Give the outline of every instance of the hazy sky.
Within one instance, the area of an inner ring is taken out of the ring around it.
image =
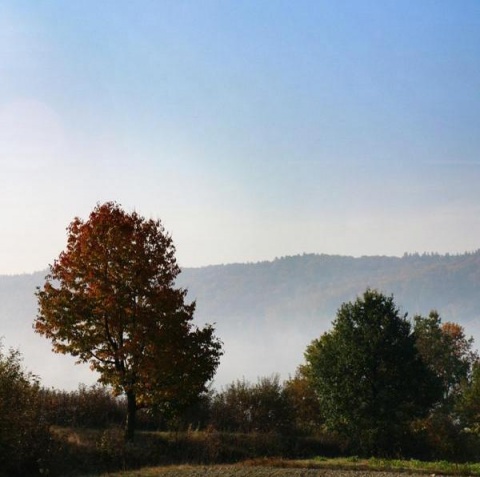
[[[280,1],[44,0],[1,0],[0,9],[0,274],[30,272],[46,268],[66,245],[65,227],[76,215],[86,218],[97,202],[113,200],[148,217],[160,218],[174,239],[181,267],[258,260],[306,252],[358,255],[400,255],[407,251],[463,252],[480,248],[480,2],[476,0]]]

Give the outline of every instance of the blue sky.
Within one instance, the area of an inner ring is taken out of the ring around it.
[[[75,215],[86,218],[97,202],[113,200],[148,217],[160,218],[173,237],[180,266],[253,261],[306,252],[358,255],[401,255],[405,252],[460,252],[480,249],[480,4],[477,0],[369,1],[159,1],[95,0],[71,1],[2,0],[0,10],[0,273],[21,273],[44,269],[55,259],[66,244],[65,228]]]

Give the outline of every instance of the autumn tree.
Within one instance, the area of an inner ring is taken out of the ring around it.
[[[455,458],[465,454],[467,447],[465,440],[464,427],[470,427],[475,420],[470,419],[476,411],[471,412],[476,406],[475,393],[478,389],[478,354],[473,349],[473,339],[466,336],[463,327],[455,323],[449,322],[442,323],[442,319],[437,311],[433,310],[426,318],[419,315],[414,317],[414,330],[416,346],[420,353],[424,362],[435,375],[441,387],[441,400],[425,417],[417,421],[414,427],[432,453],[431,458]]]
[[[284,391],[292,417],[294,430],[298,433],[308,434],[312,434],[318,431],[321,427],[323,423],[322,411],[314,389],[309,379],[304,373],[304,368],[300,366],[295,375],[284,383]]]
[[[415,339],[410,324],[405,315],[401,315],[392,298],[373,290],[368,290],[354,302],[345,303],[341,306],[333,323],[333,329],[311,343],[305,352],[306,364],[301,370],[310,381],[319,399],[321,410],[328,428],[349,440],[351,449],[359,453],[383,455],[395,453],[405,440],[409,425],[412,419],[425,413],[438,396],[438,386],[434,386],[434,377],[422,361],[415,344]]]
[[[414,329],[416,345],[424,361],[438,377],[442,383],[443,399],[443,405],[451,407],[461,388],[462,383],[467,380],[471,374],[473,365],[478,359],[478,355],[473,349],[473,339],[466,336],[463,327],[453,322],[442,323],[441,317],[437,311],[432,310],[427,318],[419,315],[414,317]]]
[[[211,324],[199,329],[192,322],[196,303],[186,303],[186,290],[175,287],[175,280],[180,271],[175,258],[175,246],[159,220],[146,219],[135,212],[127,214],[117,203],[109,202],[102,205],[98,204],[86,221],[76,217],[69,226],[67,246],[50,267],[50,272],[43,287],[37,291],[38,313],[34,326],[37,332],[51,340],[55,352],[68,353],[78,358],[78,362],[88,362],[93,370],[99,373],[101,383],[111,385],[117,393],[126,395],[128,406],[125,438],[131,441],[134,436],[136,411],[141,407],[157,405],[162,406],[186,404],[203,390],[216,371],[222,351]]]

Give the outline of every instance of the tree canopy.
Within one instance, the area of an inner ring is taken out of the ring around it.
[[[440,380],[442,387],[444,405],[451,406],[461,389],[461,385],[469,379],[474,364],[478,359],[477,353],[472,350],[473,338],[466,337],[463,327],[455,323],[449,322],[443,323],[437,311],[432,310],[427,318],[419,315],[414,317],[414,328],[416,345],[424,361]]]
[[[306,365],[302,371],[310,380],[318,396],[326,424],[332,430],[349,439],[351,447],[359,452],[370,454],[387,454],[395,452],[404,438],[409,422],[415,417],[424,414],[438,397],[439,388],[434,376],[424,364],[415,345],[415,339],[409,322],[400,313],[392,299],[374,290],[368,290],[354,302],[345,303],[341,306],[333,323],[333,329],[312,342],[306,350]]]
[[[431,409],[428,415],[414,423],[414,427],[423,435],[428,447],[433,448],[440,455],[456,458],[462,455],[467,456],[472,427],[477,432],[477,419],[478,399],[475,395],[478,391],[478,353],[472,349],[474,339],[466,337],[463,327],[455,323],[449,322],[443,323],[437,311],[433,310],[426,318],[419,315],[414,317],[414,331],[417,348],[427,366],[436,377],[441,389],[441,398],[435,407]]]
[[[186,290],[175,287],[175,279],[180,272],[175,257],[175,246],[159,220],[146,219],[135,212],[127,214],[117,203],[109,202],[95,207],[87,221],[76,218],[69,224],[67,246],[51,266],[43,288],[37,291],[39,311],[35,323],[35,330],[52,341],[54,351],[73,355],[99,373],[101,382],[110,385],[119,393],[125,393],[128,401],[127,439],[133,439],[136,409],[141,406],[182,404],[187,402],[203,390],[216,371],[223,350],[211,324],[199,329],[192,322],[196,303],[186,303]]]

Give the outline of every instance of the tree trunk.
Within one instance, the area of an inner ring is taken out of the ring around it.
[[[125,430],[125,442],[133,442],[134,438],[136,422],[136,413],[137,409],[136,400],[136,395],[133,391],[129,391],[126,393],[127,397],[127,416]]]

